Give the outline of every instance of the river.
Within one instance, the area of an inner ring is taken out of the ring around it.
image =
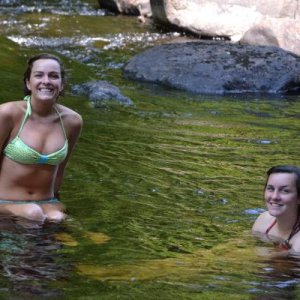
[[[27,58],[38,52],[50,52],[58,55],[64,60],[69,76],[67,93],[60,101],[80,113],[84,120],[84,128],[76,150],[68,166],[61,193],[68,210],[69,219],[63,224],[34,228],[26,226],[20,221],[2,219],[1,244],[0,299],[190,299],[257,299],[264,296],[273,299],[300,299],[298,261],[292,258],[271,258],[274,248],[258,241],[251,236],[251,227],[258,214],[264,209],[263,190],[266,170],[274,164],[299,164],[300,101],[298,96],[283,96],[271,97],[255,95],[215,96],[194,95],[150,84],[136,83],[123,78],[122,67],[135,54],[158,43],[162,43],[178,37],[179,33],[163,33],[150,24],[140,24],[136,17],[117,16],[100,9],[95,1],[58,0],[50,1],[0,0],[0,102],[22,99],[22,76]],[[106,80],[120,88],[121,92],[134,101],[134,106],[108,105],[95,109],[87,98],[71,95],[71,85],[91,80]]]

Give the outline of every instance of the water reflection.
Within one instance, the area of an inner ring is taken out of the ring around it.
[[[51,287],[51,283],[67,279],[72,268],[67,262],[61,251],[63,244],[54,237],[63,230],[63,225],[53,224],[42,225],[21,219],[5,216],[0,216],[0,254],[1,274],[0,281],[2,285],[8,286],[11,291],[15,293],[30,296],[46,295],[56,299],[62,296],[62,291],[56,288]]]
[[[277,251],[272,248],[263,247],[259,249],[264,252],[265,260],[264,258],[261,262],[262,267],[260,271],[257,275],[258,279],[256,282],[253,282],[254,287],[252,291],[253,292],[258,295],[272,297],[271,299],[297,299],[297,292],[299,295],[300,271],[300,257],[296,256],[288,255],[285,253]],[[261,297],[258,297],[254,299],[265,299]]]

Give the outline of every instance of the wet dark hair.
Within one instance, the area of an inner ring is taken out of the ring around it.
[[[64,66],[60,58],[52,54],[46,53],[43,53],[36,55],[29,59],[27,65],[27,67],[24,73],[23,80],[23,86],[24,94],[25,96],[30,95],[31,95],[31,91],[27,88],[27,82],[30,78],[34,62],[40,59],[51,59],[57,61],[60,66],[61,73],[60,73],[62,81],[62,84],[66,85],[65,84],[66,80],[65,75],[65,71]],[[61,94],[63,93],[62,91]]]
[[[267,179],[265,185],[265,189],[270,175],[273,174],[278,173],[282,173],[295,174],[296,176],[296,180],[295,184],[296,184],[297,195],[300,199],[300,168],[296,166],[288,165],[277,165],[279,166],[274,166],[270,168],[267,172]],[[297,221],[296,222],[288,239],[289,240],[298,232],[300,231],[300,205],[298,205]]]

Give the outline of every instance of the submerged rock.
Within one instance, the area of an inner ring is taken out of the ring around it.
[[[199,42],[175,43],[156,46],[144,52],[133,57],[124,68],[124,75],[130,79],[161,84],[167,86],[195,93],[219,94],[232,93],[277,93],[300,92],[300,57],[292,53],[276,47],[268,46],[261,46],[239,45],[224,42],[204,41]]]
[[[105,81],[93,81],[73,86],[72,90],[73,94],[78,95],[82,95],[88,97],[91,102],[93,103],[94,107],[98,108],[101,107],[106,106],[111,103],[122,104],[120,105],[129,106],[133,105],[132,100],[125,96],[121,94],[119,88]]]

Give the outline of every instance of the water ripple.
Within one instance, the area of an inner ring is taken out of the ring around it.
[[[70,38],[66,37],[60,38],[54,38],[32,37],[24,37],[19,35],[15,35],[13,36],[9,36],[8,38],[18,44],[23,46],[30,47],[46,47],[55,48],[63,46],[71,46],[75,47],[82,46],[88,46],[98,41],[109,42],[109,39],[104,38],[100,37],[95,38],[85,37],[74,37]]]
[[[9,39],[15,42],[20,45],[28,47],[47,47],[56,48],[62,46],[70,46],[75,47],[82,46],[80,47],[93,46],[99,42],[103,42],[103,50],[112,50],[124,48],[130,45],[136,45],[146,47],[152,44],[157,41],[174,37],[178,34],[176,33],[163,34],[155,33],[151,33],[147,32],[140,34],[136,33],[130,34],[125,34],[121,33],[102,37],[97,37],[77,36],[73,37],[51,38],[47,38],[35,36],[31,37],[25,37],[21,35],[14,35],[8,36]],[[44,26],[40,24],[39,26]]]

